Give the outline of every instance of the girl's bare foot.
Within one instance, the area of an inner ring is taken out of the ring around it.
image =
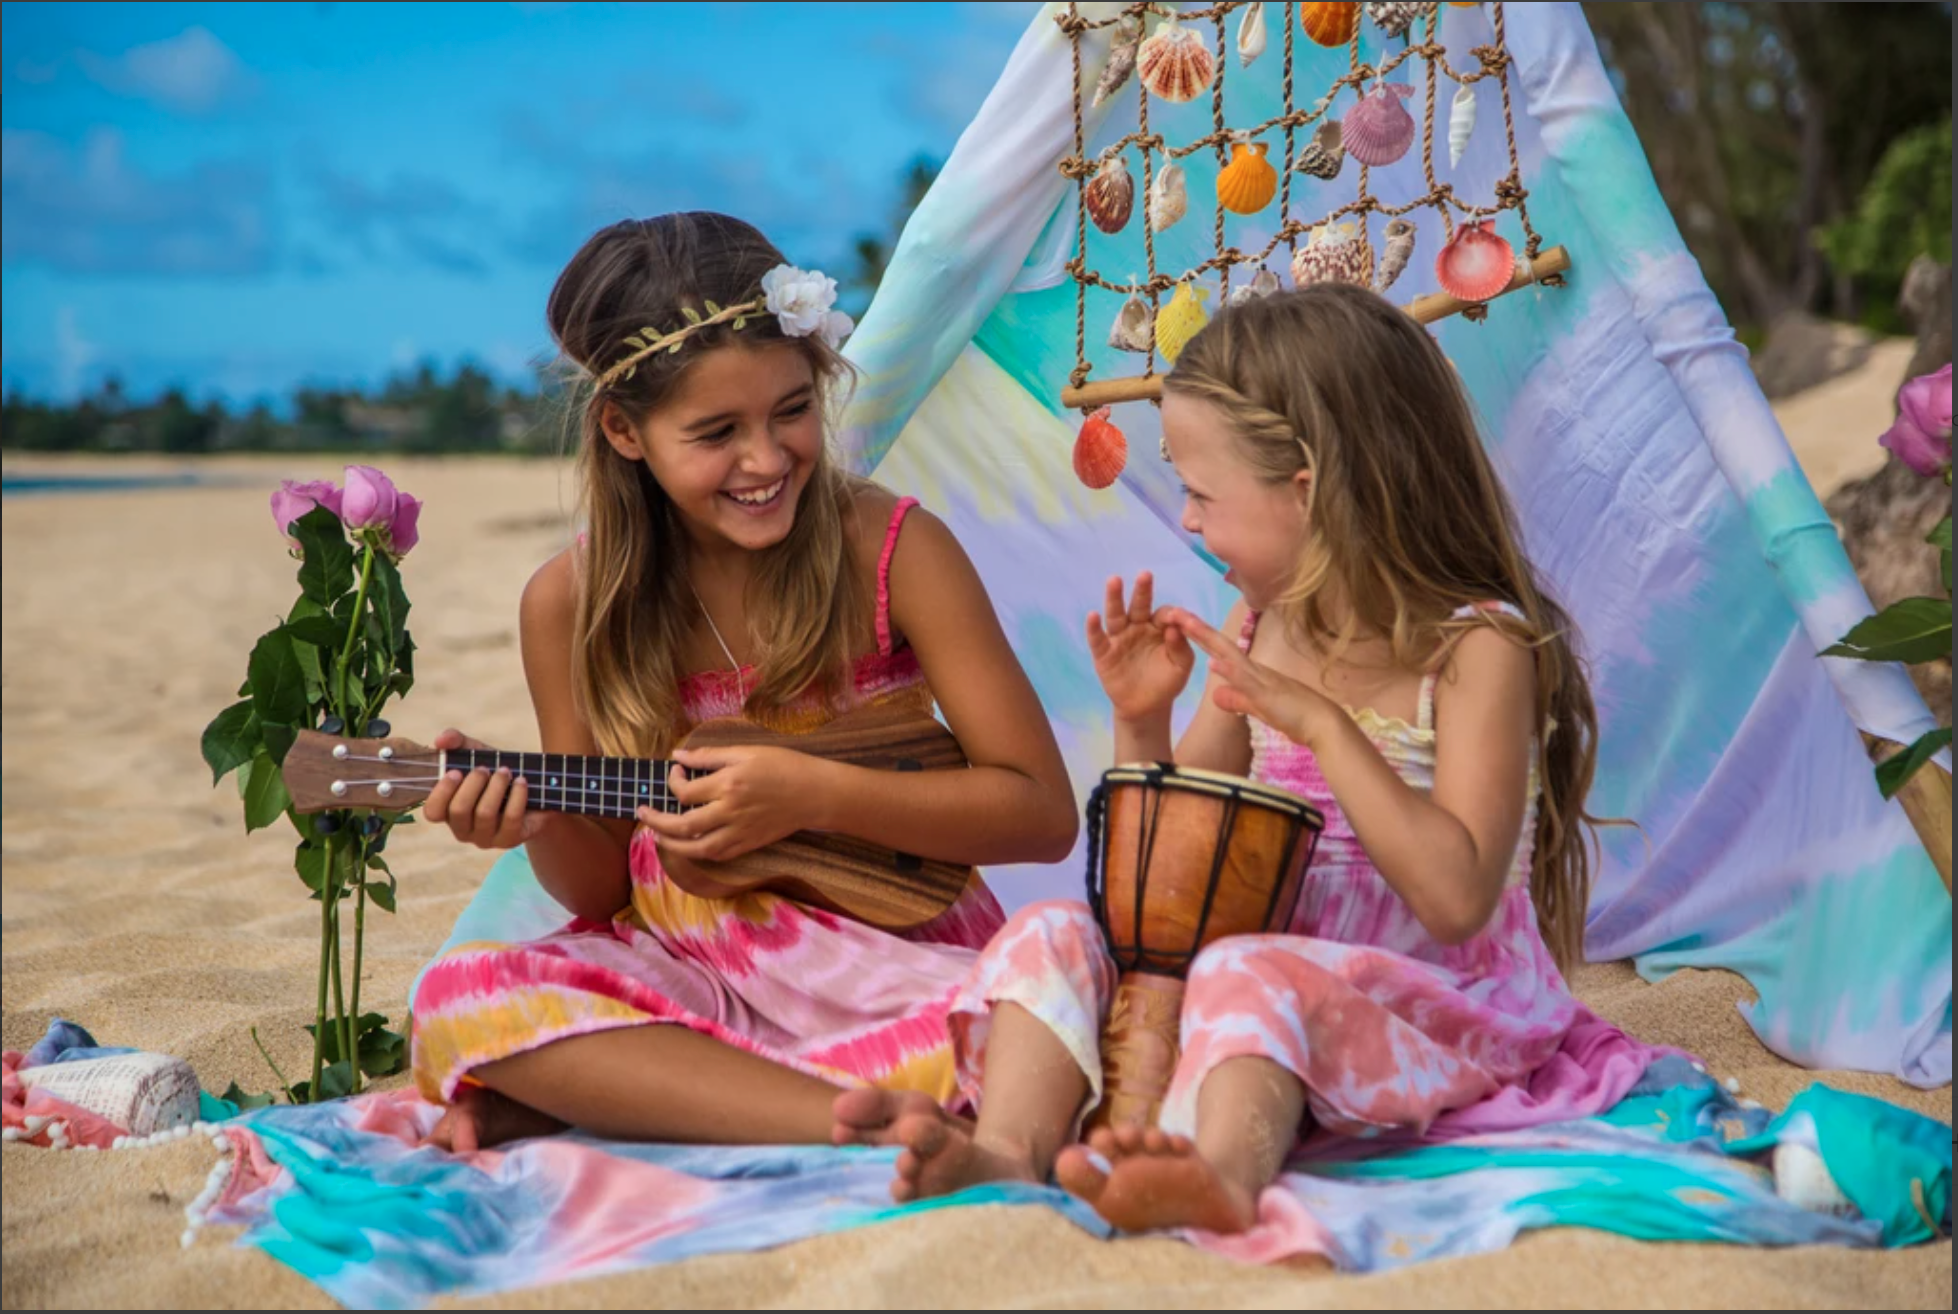
[[[898,1122],[905,1117],[940,1114],[940,1106],[930,1096],[914,1091],[896,1091],[866,1087],[843,1091],[832,1104],[832,1143],[839,1146],[850,1145],[890,1146],[898,1144],[895,1133]]]
[[[511,1141],[556,1133],[565,1129],[565,1123],[531,1107],[510,1099],[486,1087],[465,1084],[429,1135],[428,1143],[453,1153],[465,1154]]]
[[[896,1175],[890,1187],[893,1200],[902,1203],[949,1194],[981,1182],[1005,1180],[1038,1181],[1029,1152],[1023,1146],[982,1141],[972,1125],[947,1115],[934,1104],[930,1113],[911,1113],[900,1118],[894,1128],[895,1141],[905,1147],[896,1162]]]
[[[1256,1222],[1256,1195],[1224,1177],[1196,1152],[1189,1139],[1152,1129],[1124,1127],[1094,1131],[1087,1147],[1075,1145],[1061,1152],[1056,1164],[1056,1177],[1066,1190],[1089,1203],[1104,1219],[1125,1232],[1141,1232],[1172,1228],[1190,1228],[1224,1234],[1246,1231]],[[1111,1166],[1105,1174],[1088,1152],[1090,1148]]]

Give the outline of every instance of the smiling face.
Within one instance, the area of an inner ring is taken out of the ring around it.
[[[1254,611],[1265,609],[1281,596],[1298,563],[1310,523],[1306,508],[1311,476],[1303,470],[1283,483],[1264,482],[1240,453],[1225,413],[1208,401],[1167,390],[1161,404],[1161,423],[1170,458],[1184,486],[1186,498],[1181,524],[1185,530],[1201,538],[1206,549],[1228,567],[1227,582],[1238,588]]]
[[[695,545],[710,552],[732,546],[756,552],[780,543],[790,532],[801,496],[816,469],[824,442],[816,377],[808,355],[793,344],[775,343],[756,347],[730,345],[707,351],[687,369],[661,403],[635,426],[615,408],[608,408],[603,424],[607,439],[622,456],[644,462],[673,504]]]

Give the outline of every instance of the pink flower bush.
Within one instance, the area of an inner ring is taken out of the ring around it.
[[[1937,475],[1950,465],[1952,458],[1952,365],[1946,364],[1940,371],[1908,381],[1898,395],[1899,414],[1894,424],[1880,437],[1879,443],[1924,477]]]

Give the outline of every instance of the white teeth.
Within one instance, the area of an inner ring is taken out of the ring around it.
[[[727,495],[741,504],[753,506],[763,505],[773,500],[782,490],[786,482],[785,478],[764,489],[735,492],[730,491]]]

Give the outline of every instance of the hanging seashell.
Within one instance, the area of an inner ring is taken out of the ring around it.
[[[1415,248],[1416,226],[1404,217],[1395,217],[1386,224],[1384,232],[1386,247],[1374,279],[1373,290],[1377,293],[1383,293],[1397,280],[1408,264]]]
[[[1226,306],[1237,306],[1253,299],[1267,297],[1280,290],[1281,284],[1278,276],[1267,268],[1262,267],[1249,283],[1232,291],[1226,299]]]
[[[1350,3],[1303,3],[1299,5],[1301,26],[1311,40],[1324,47],[1336,47],[1348,44],[1358,27],[1361,5],[1357,1]]]
[[[1119,153],[1107,155],[1085,188],[1085,200],[1089,215],[1098,228],[1107,233],[1119,233],[1131,216],[1134,197],[1134,182],[1125,161]]]
[[[1406,154],[1414,138],[1416,125],[1403,103],[1413,92],[1411,85],[1400,83],[1381,83],[1365,94],[1342,121],[1343,140],[1346,151],[1360,164],[1376,167],[1392,164]]]
[[[1187,344],[1209,321],[1203,305],[1209,291],[1188,281],[1179,285],[1171,301],[1157,313],[1155,321],[1156,350],[1165,361],[1173,363]]]
[[[1146,354],[1154,349],[1154,310],[1140,294],[1132,294],[1115,317],[1108,339],[1109,345],[1115,349]]]
[[[1109,60],[1097,82],[1093,103],[1096,108],[1122,87],[1135,70],[1143,26],[1140,15],[1132,14],[1122,18],[1114,28]]]
[[[1516,272],[1516,258],[1511,244],[1495,232],[1493,218],[1461,224],[1437,256],[1435,267],[1437,281],[1445,293],[1470,304],[1484,302],[1505,291]]]
[[[1267,143],[1239,139],[1233,143],[1232,158],[1219,173],[1216,186],[1218,199],[1224,208],[1238,214],[1254,214],[1270,203],[1277,189],[1277,171],[1267,160]]]
[[[1241,67],[1249,67],[1265,50],[1267,43],[1264,9],[1262,2],[1248,5],[1240,22],[1237,40],[1237,49]]]
[[[1391,37],[1400,37],[1405,35],[1422,9],[1422,5],[1398,0],[1383,3],[1370,0],[1365,5],[1365,10],[1378,26]]]
[[[1139,76],[1149,91],[1166,101],[1179,104],[1191,100],[1209,86],[1216,71],[1214,56],[1195,30],[1182,28],[1173,16],[1140,46],[1137,65]]]
[[[1345,156],[1342,126],[1339,120],[1329,119],[1321,123],[1308,143],[1300,149],[1295,167],[1296,171],[1327,180],[1335,178],[1341,170]]]
[[[1365,243],[1356,225],[1348,220],[1333,224],[1322,224],[1313,230],[1306,246],[1300,248],[1293,256],[1292,271],[1295,287],[1303,288],[1319,282],[1344,282],[1364,287],[1370,284],[1372,277],[1372,262]]]
[[[1159,232],[1166,230],[1184,216],[1188,208],[1184,168],[1172,161],[1164,163],[1156,172],[1150,188],[1146,205],[1147,220],[1152,231]]]
[[[1450,167],[1458,166],[1476,123],[1477,105],[1472,86],[1464,84],[1457,91],[1451,102],[1448,136]]]
[[[1090,414],[1081,426],[1073,451],[1073,467],[1080,481],[1089,488],[1099,490],[1111,486],[1120,475],[1126,464],[1128,446],[1125,434],[1109,420],[1110,407],[1103,406]]]

